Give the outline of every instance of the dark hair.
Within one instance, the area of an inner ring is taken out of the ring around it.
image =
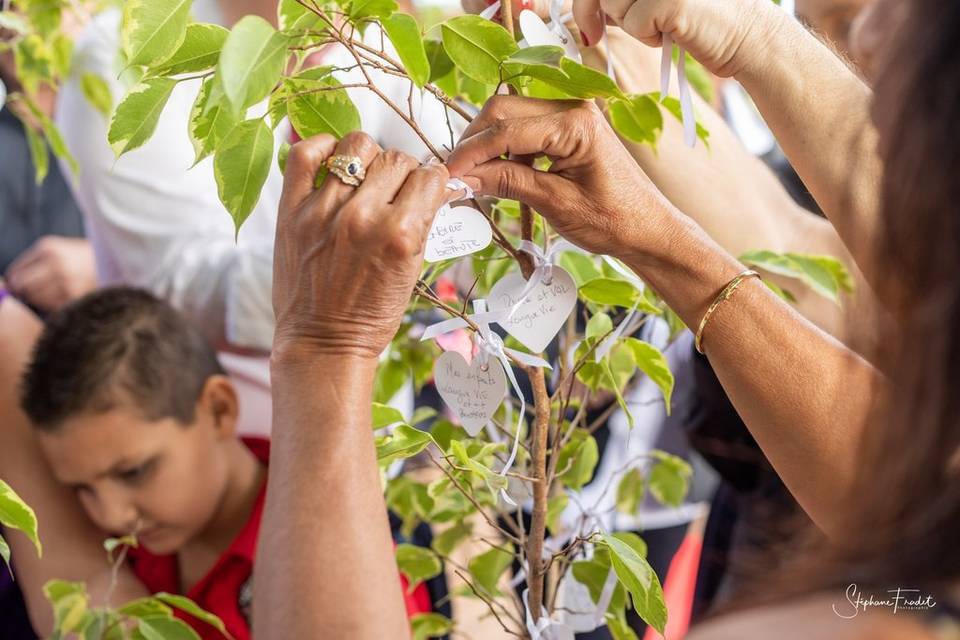
[[[85,413],[102,413],[127,402],[150,421],[171,417],[185,425],[193,422],[196,403],[209,376],[225,374],[214,351],[199,333],[169,305],[145,291],[125,287],[98,290],[80,299],[49,317],[21,382],[21,406],[36,428],[55,432],[69,416]]]

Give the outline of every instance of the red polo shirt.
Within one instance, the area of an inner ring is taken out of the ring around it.
[[[266,488],[264,483],[249,519],[232,543],[223,553],[204,577],[185,594],[203,609],[216,615],[223,621],[230,634],[237,640],[249,640],[251,634],[249,622],[252,591],[251,577]],[[135,574],[152,593],[163,592],[180,594],[177,555],[157,556],[141,547],[129,551],[130,563]],[[408,593],[406,577],[400,575],[408,616],[432,611],[429,594],[424,584],[419,584],[412,594]],[[177,616],[189,623],[204,640],[222,640],[223,636],[213,627],[177,610]],[[270,447],[269,440],[261,438],[244,438],[243,442],[263,464],[268,464]]]

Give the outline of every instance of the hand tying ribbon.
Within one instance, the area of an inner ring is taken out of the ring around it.
[[[479,331],[474,334],[474,341],[477,348],[477,358],[481,366],[488,366],[491,358],[498,361],[502,366],[515,393],[521,402],[521,406],[516,427],[513,447],[506,463],[498,474],[505,478],[507,473],[515,461],[518,452],[520,435],[526,408],[526,401],[508,358],[525,365],[552,369],[548,362],[536,356],[505,347],[501,338],[489,328],[489,324],[504,316],[503,311],[491,312],[487,310],[486,300],[478,299],[473,302],[474,314],[467,317],[478,326]],[[427,327],[421,337],[421,341],[432,339],[445,333],[469,326],[465,319],[453,318]],[[516,506],[515,502],[501,488],[501,497],[509,504]]]
[[[696,143],[696,122],[689,85],[686,74],[685,65],[686,56],[684,47],[679,47],[678,78],[678,84],[682,121],[684,132],[684,141],[691,149]],[[670,84],[670,74],[672,66],[672,56],[673,42],[670,34],[665,31],[662,35],[661,82],[661,90],[660,94],[661,102],[668,96]]]

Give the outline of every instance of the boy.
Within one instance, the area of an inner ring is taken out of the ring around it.
[[[22,382],[21,406],[35,428],[39,447],[57,481],[71,488],[91,521],[107,535],[136,534],[140,547],[130,551],[131,569],[149,591],[183,593],[222,619],[235,639],[249,638],[251,577],[265,486],[270,443],[262,439],[237,439],[235,431],[240,404],[233,387],[207,342],[167,304],[142,291],[127,287],[95,291],[51,317],[36,345]],[[431,611],[429,593],[422,584],[407,599],[408,614]],[[196,619],[188,620],[204,638],[221,638],[218,631]]]

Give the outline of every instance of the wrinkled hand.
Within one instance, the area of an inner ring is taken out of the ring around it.
[[[17,296],[34,307],[46,312],[54,311],[94,289],[96,285],[94,254],[89,242],[85,239],[54,236],[42,236],[10,265],[6,273],[9,288]]]
[[[786,15],[769,0],[573,0],[574,17],[581,31],[590,42],[598,42],[602,32],[602,13],[610,24],[616,25],[645,44],[658,47],[662,44],[661,33],[670,33],[674,42],[682,46],[709,70],[718,76],[729,77],[737,74],[746,66],[762,60],[764,53],[763,41],[774,33]]]
[[[273,303],[277,323],[273,350],[304,347],[318,352],[376,358],[389,343],[398,328],[420,270],[426,239],[435,213],[450,192],[446,190],[447,170],[441,165],[421,166],[413,157],[394,150],[384,151],[367,135],[355,131],[338,142],[330,135],[320,135],[298,143],[290,150],[279,209],[274,256]],[[319,189],[314,189],[314,180],[327,158],[334,153],[360,157],[367,172],[361,187],[347,186],[332,174],[328,175]]]
[[[519,200],[528,204],[545,217],[561,235],[583,248],[595,252],[623,257],[639,249],[644,242],[654,241],[658,217],[676,211],[642,171],[592,102],[543,100],[511,96],[494,96],[471,124],[446,162],[452,177],[460,177],[478,193]],[[553,161],[548,171],[535,170],[526,162],[499,159],[504,154],[519,156],[546,156]]]

